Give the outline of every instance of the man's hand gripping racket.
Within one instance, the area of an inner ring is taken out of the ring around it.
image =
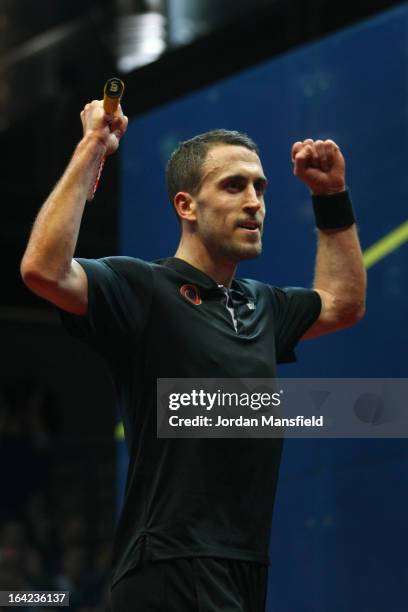
[[[98,161],[95,179],[88,193],[87,198],[88,202],[92,201],[96,192],[107,156],[115,152],[119,145],[119,141],[125,132],[127,127],[127,118],[123,116],[120,105],[120,103],[124,90],[124,83],[118,78],[111,78],[105,83],[103,102],[99,101],[95,101],[86,106],[81,115],[84,131],[93,130],[100,132],[101,138],[107,148],[104,156]],[[99,116],[94,114],[89,120],[85,113],[90,111],[92,106],[102,106],[104,112],[102,116],[99,110]]]

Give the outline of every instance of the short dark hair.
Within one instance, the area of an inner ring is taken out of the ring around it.
[[[259,155],[259,149],[257,145],[249,136],[244,133],[222,129],[215,129],[196,136],[186,141],[180,143],[176,150],[172,153],[168,161],[166,169],[166,179],[168,192],[170,200],[173,203],[175,195],[180,191],[187,192],[194,196],[199,192],[201,186],[202,174],[202,167],[207,155],[209,149],[218,144],[223,144],[243,146]]]

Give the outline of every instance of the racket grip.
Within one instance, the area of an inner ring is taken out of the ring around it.
[[[104,92],[103,107],[106,112],[113,114],[117,111],[125,88],[123,81],[115,77],[107,80],[104,87]],[[99,184],[104,165],[106,160],[106,156],[103,156],[99,162],[95,180],[93,184],[90,188],[87,197],[88,202],[92,201]]]

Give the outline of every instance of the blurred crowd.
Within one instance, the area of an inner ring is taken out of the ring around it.
[[[62,491],[61,475],[64,471],[64,457],[61,453],[60,435],[54,398],[48,391],[28,382],[14,381],[0,387],[0,478],[1,491],[0,514],[0,591],[70,591],[70,605],[67,609],[77,612],[105,612],[109,609],[107,588],[110,560],[111,525],[107,526],[105,536],[95,529],[97,508],[90,506],[80,487]],[[39,607],[20,608],[18,610],[39,611]],[[55,608],[43,607],[49,612]]]

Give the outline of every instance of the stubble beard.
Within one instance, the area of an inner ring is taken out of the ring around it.
[[[240,261],[253,259],[259,256],[262,252],[262,228],[259,239],[255,242],[250,241],[246,242],[243,238],[239,239],[234,233],[226,238],[221,234],[217,235],[213,229],[213,219],[207,218],[202,220],[200,231],[200,237],[208,252],[213,256],[225,261],[230,261],[236,264]],[[204,200],[199,200],[198,203],[201,208],[205,209],[206,204]]]
[[[220,259],[237,263],[241,261],[253,259],[262,254],[262,240],[253,243],[236,242],[232,240],[229,242],[205,233],[202,237],[208,251]]]

